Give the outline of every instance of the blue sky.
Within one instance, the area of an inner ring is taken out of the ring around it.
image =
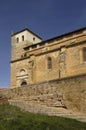
[[[51,38],[80,28],[85,27],[86,27],[86,0],[0,0],[0,58],[0,87],[9,87],[10,83],[10,64],[11,44],[11,33],[14,32],[20,31],[21,29],[28,28],[39,35],[39,36],[43,38],[43,40]]]

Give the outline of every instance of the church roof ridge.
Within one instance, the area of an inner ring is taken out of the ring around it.
[[[31,33],[37,37],[42,40],[42,38],[35,33],[29,29],[27,28],[25,28],[12,34],[11,36],[13,36],[24,31],[27,31]]]

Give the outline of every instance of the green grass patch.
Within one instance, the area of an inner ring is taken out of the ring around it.
[[[24,112],[19,109],[19,108],[12,106],[8,104],[2,104],[4,105],[0,105],[0,130],[86,130],[86,123],[81,122],[71,119],[60,117],[53,116],[49,116],[37,114],[30,113],[28,112]]]

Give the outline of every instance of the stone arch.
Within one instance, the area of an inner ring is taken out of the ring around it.
[[[27,82],[24,78],[23,80],[21,80],[20,86],[27,86]]]
[[[25,69],[21,69],[19,73],[19,75],[25,75],[26,74],[26,70]]]
[[[16,77],[17,82],[16,80],[17,84],[17,86],[27,86],[27,85],[29,81],[28,82],[29,78],[28,74],[27,71],[28,73],[27,69],[23,68],[19,69],[19,70]]]

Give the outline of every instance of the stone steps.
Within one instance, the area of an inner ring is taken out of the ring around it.
[[[58,108],[52,107],[48,107],[44,105],[36,104],[30,102],[30,103],[20,100],[9,100],[9,103],[12,105],[17,106],[21,108],[23,110],[35,113],[46,114],[50,116],[60,116],[68,118],[77,119],[75,120],[86,122],[86,116],[79,113],[78,113],[74,115],[74,112],[71,111],[67,109],[65,109],[61,107],[56,107]]]

